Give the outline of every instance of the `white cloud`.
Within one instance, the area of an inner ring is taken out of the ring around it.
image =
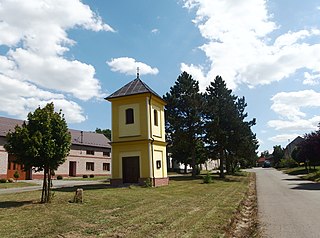
[[[136,61],[134,58],[124,57],[119,57],[121,58],[117,58],[111,59],[112,60],[105,62],[111,67],[111,71],[123,73],[129,75],[136,75],[137,71],[138,66],[140,75],[152,74],[154,75],[158,74],[159,70],[157,68],[153,68],[150,66],[144,63]]]
[[[311,74],[307,72],[304,73],[305,81],[304,79],[303,84],[308,85],[314,86],[319,84],[320,82],[320,74]]]
[[[20,48],[15,51],[10,51],[10,56],[15,59],[15,61],[18,67],[17,72],[19,72],[23,80],[26,80],[35,84],[43,88],[55,90],[70,93],[74,96],[82,100],[87,100],[99,94],[100,94],[100,85],[98,80],[94,78],[95,70],[93,66],[82,63],[76,60],[71,61],[60,57],[42,57],[32,52]]]
[[[22,82],[18,80],[9,78],[0,74],[0,95],[6,95],[0,98],[0,111],[6,112],[10,115],[16,116],[21,119],[25,119],[28,113],[35,110],[39,106],[44,107],[47,103],[54,102],[56,111],[62,109],[66,119],[70,123],[78,123],[84,121],[85,117],[81,108],[78,104],[72,101],[66,99],[64,95],[42,90],[31,84],[27,82]]]
[[[280,135],[279,135],[269,138],[269,140],[275,142],[279,143],[283,142],[284,143],[288,143],[294,139],[299,136],[302,136],[298,134],[282,134]]]
[[[182,63],[180,68],[181,68],[182,73],[184,71],[188,72],[188,74],[192,75],[193,78],[199,81],[199,86],[201,91],[204,91],[208,85],[209,84],[205,84],[205,76],[203,74],[203,70],[202,66],[198,66],[192,65],[194,64],[189,65]]]
[[[185,8],[196,10],[196,17],[193,21],[197,26],[201,34],[208,42],[200,47],[205,53],[209,60],[210,68],[207,72],[198,67],[204,77],[198,79],[202,81],[201,85],[208,85],[210,81],[217,75],[221,75],[231,89],[242,83],[252,86],[263,84],[269,84],[272,82],[281,80],[290,76],[300,69],[310,70],[316,74],[320,73],[320,44],[309,44],[305,41],[312,37],[318,37],[320,33],[319,29],[306,29],[294,32],[290,31],[277,37],[272,43],[268,35],[279,28],[272,20],[272,16],[268,13],[266,0],[250,0],[244,1],[222,0],[185,0]]]
[[[1,0],[0,5],[0,45],[8,46],[9,50],[0,56],[0,89],[1,93],[0,110],[24,119],[28,112],[53,100],[62,110],[69,122],[80,122],[86,120],[81,107],[73,101],[72,96],[81,100],[87,100],[99,96],[101,87],[98,80],[94,78],[95,70],[93,66],[76,60],[70,60],[63,56],[76,42],[68,37],[67,30],[75,28],[82,28],[94,31],[115,31],[108,25],[103,23],[102,19],[87,6],[78,0],[30,0],[26,1],[10,0]]]
[[[273,128],[276,130],[296,131],[302,130],[305,131],[310,131],[316,129],[318,124],[320,121],[320,116],[317,116],[308,120],[299,119],[290,121],[291,120],[271,120],[268,122],[268,126]]]
[[[151,30],[151,33],[155,34],[159,34],[160,33],[159,29],[155,28]]]
[[[302,110],[315,107],[320,107],[320,93],[316,92],[312,90],[302,90],[304,91],[290,92],[281,92],[272,97],[271,99],[273,102],[271,109],[280,116],[280,120],[271,120],[268,122],[268,126],[274,128],[275,130],[296,131],[302,131],[306,132],[316,130],[318,125],[320,121],[320,115],[311,116]]]
[[[292,120],[293,119],[299,119],[306,116],[306,113],[302,112],[300,108],[309,107],[320,107],[320,93],[316,92],[313,90],[302,90],[304,91],[290,92],[282,92],[278,93],[270,99],[273,101],[273,106],[272,104],[271,109],[281,116]]]

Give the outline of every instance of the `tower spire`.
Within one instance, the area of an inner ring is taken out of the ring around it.
[[[139,67],[137,67],[137,78],[139,78]]]

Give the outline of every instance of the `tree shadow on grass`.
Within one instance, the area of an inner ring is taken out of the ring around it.
[[[115,188],[108,184],[88,184],[86,185],[76,185],[72,187],[64,187],[56,188],[52,189],[52,191],[67,192],[73,192],[77,190],[78,188],[82,188],[84,190],[93,190],[106,189]]]
[[[318,183],[300,183],[302,184],[297,184],[297,186],[291,188],[291,189],[296,190],[320,190],[320,184]]]
[[[25,205],[34,203],[34,201],[2,201],[4,202],[0,202],[0,208],[7,208],[20,207]]]
[[[195,178],[189,175],[188,176],[184,175],[179,175],[181,176],[170,176],[170,179],[168,180],[175,181],[199,181],[203,182],[203,179],[205,175],[199,175],[195,177]],[[210,174],[214,183],[215,179],[216,181],[233,182],[239,182],[239,180],[232,178],[224,177],[226,178],[220,178],[219,175],[215,174]]]
[[[189,181],[198,180],[202,180],[202,176],[199,176],[193,177],[189,175],[179,175],[175,176],[171,176],[170,175],[169,180],[176,181]]]
[[[292,171],[286,174],[293,175],[304,175],[308,174],[308,170],[304,169],[302,169],[298,170]],[[310,168],[309,173],[312,173],[318,171],[317,169],[311,169]]]
[[[300,178],[286,178],[288,179],[283,179],[281,180],[290,181],[301,181],[304,179]]]

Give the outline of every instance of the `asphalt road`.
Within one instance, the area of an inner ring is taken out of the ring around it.
[[[91,181],[81,180],[54,180],[52,181],[53,185],[53,189],[57,188],[61,188],[79,186],[93,185],[100,184],[105,184],[104,181],[96,180]],[[42,189],[42,180],[25,180],[25,182],[37,184],[35,186],[23,187],[12,188],[4,189],[0,189],[0,195],[3,194],[15,193],[31,191],[40,190]]]
[[[257,177],[258,214],[259,220],[262,226],[264,237],[289,238],[320,238],[320,184],[309,181],[302,180],[296,176],[290,176],[283,173],[272,168],[257,168],[250,171],[255,172]]]

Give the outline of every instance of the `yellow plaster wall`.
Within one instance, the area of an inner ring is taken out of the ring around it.
[[[148,141],[142,141],[140,142],[124,142],[112,144],[112,178],[115,179],[122,178],[122,157],[135,156],[139,156],[140,176],[142,178],[150,177],[149,154],[148,145]]]
[[[153,145],[153,149],[154,159],[153,163],[154,173],[155,178],[163,178],[167,177],[167,168],[166,151],[166,147],[162,145]],[[160,160],[161,162],[161,168],[159,169],[157,169],[157,160]]]
[[[154,177],[157,178],[166,178],[167,174],[165,133],[164,102],[160,99],[148,93],[143,94],[115,98],[110,100],[112,103],[112,179],[122,179],[122,157],[133,156],[139,156],[140,174],[140,178]],[[125,110],[128,108],[134,108],[134,125],[125,125]],[[158,126],[154,125],[153,111],[155,108],[158,112]],[[161,168],[157,170],[156,161],[161,159]]]
[[[164,110],[164,106],[163,102],[158,99],[154,97],[152,97],[151,106],[151,111],[150,116],[151,114],[152,132],[152,136],[155,140],[164,141],[165,141],[165,125]],[[153,110],[157,110],[158,114],[158,126],[154,125],[154,117]]]
[[[140,104],[138,103],[134,103],[136,104],[127,104],[119,106],[119,111],[118,109],[119,115],[118,114],[119,121],[119,137],[138,136],[140,136],[140,129],[141,125],[140,120]],[[134,113],[134,123],[130,124],[126,124],[126,110],[130,108],[132,108]]]
[[[127,141],[132,141],[144,139],[148,139],[148,128],[147,126],[149,122],[147,116],[147,106],[146,97],[150,94],[141,94],[137,95],[134,95],[126,97],[115,98],[110,100],[112,103],[112,142]],[[134,109],[134,124],[125,125],[125,109],[132,108]]]

